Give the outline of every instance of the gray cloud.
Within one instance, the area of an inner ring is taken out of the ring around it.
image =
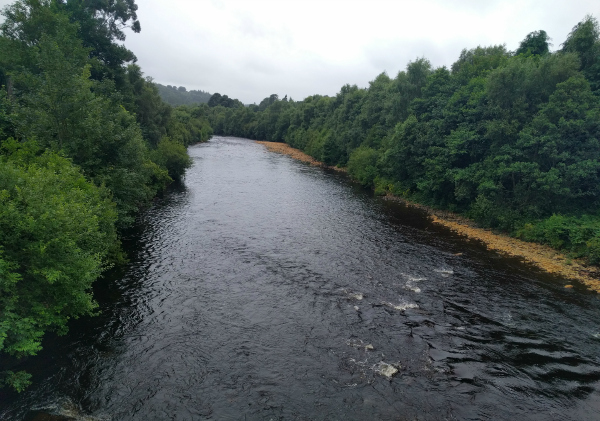
[[[144,72],[158,82],[230,95],[248,103],[256,102],[273,93],[300,99],[313,94],[335,95],[346,82],[364,87],[384,70],[393,78],[409,61],[425,56],[436,66],[450,66],[457,58],[463,48],[473,48],[479,45],[504,44],[513,51],[529,32],[544,28],[553,39],[554,49],[558,48],[574,25],[588,13],[600,16],[597,0],[523,0],[518,2],[469,0],[445,1],[441,0],[399,1],[375,0],[288,0],[284,1],[248,0],[137,0],[142,30],[140,34],[128,34],[125,45],[134,51]],[[0,0],[0,7],[12,2]]]
[[[479,45],[503,44],[514,50],[527,33],[543,28],[553,37],[556,49],[576,23],[597,7],[593,1],[523,1],[509,5],[503,1],[458,1],[453,3],[432,0],[419,2],[349,1],[343,2],[328,1],[314,2],[248,2],[253,7],[241,7],[241,2],[225,1],[210,10],[221,23],[220,31],[205,27],[210,36],[193,50],[186,46],[163,62],[170,70],[148,65],[157,61],[156,52],[146,53],[144,30],[134,43],[133,36],[126,42],[138,55],[142,67],[159,81],[228,94],[247,103],[257,102],[272,93],[287,94],[298,100],[315,93],[333,95],[346,83],[364,86],[384,70],[393,78],[409,61],[425,56],[436,66],[450,66],[457,58],[463,48],[473,48]],[[160,9],[158,2],[139,0],[141,20],[151,23]],[[175,41],[173,35],[165,35],[165,44],[186,43],[183,39]],[[171,9],[178,9],[178,2],[170,2]],[[213,3],[195,2],[199,8]],[[192,73],[186,70],[191,67],[202,70]],[[168,28],[176,22],[162,21]],[[203,26],[201,18],[196,24]]]

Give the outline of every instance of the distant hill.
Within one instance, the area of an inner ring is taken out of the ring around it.
[[[168,85],[166,86],[158,83],[154,83],[158,88],[160,96],[164,101],[173,106],[197,104],[200,103],[207,103],[211,97],[210,93],[199,90],[195,90],[187,91],[185,87],[181,86],[179,87]]]

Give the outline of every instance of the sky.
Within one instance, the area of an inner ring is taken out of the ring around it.
[[[600,3],[596,0],[414,0],[342,0],[136,0],[142,31],[138,34],[128,32],[125,45],[134,52],[145,75],[160,83],[224,94],[247,103],[256,103],[273,93],[299,100],[314,94],[335,95],[345,83],[364,87],[379,74],[385,71],[391,78],[405,68],[408,62],[420,57],[428,58],[434,67],[449,66],[458,58],[462,49],[490,45],[505,44],[509,50],[514,50],[529,32],[544,29],[552,39],[553,49],[558,49],[572,28],[588,14],[600,18]],[[13,1],[0,0],[0,7]]]

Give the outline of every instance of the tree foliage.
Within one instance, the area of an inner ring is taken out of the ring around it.
[[[22,146],[11,138],[1,143],[4,150],[0,162],[0,350],[18,357],[34,354],[41,349],[42,335],[50,329],[60,334],[66,333],[68,319],[94,313],[96,305],[91,295],[91,285],[108,265],[109,257],[115,258],[119,255],[116,228],[117,213],[108,191],[89,182],[69,160],[49,151],[40,155],[34,144]],[[21,378],[17,376],[11,383]]]
[[[580,68],[586,77],[594,90],[600,89],[600,26],[597,19],[588,14],[584,19],[575,26],[562,45],[563,47],[562,51],[575,53],[579,55],[581,66]]]
[[[155,83],[159,91],[159,93],[163,101],[173,106],[202,104],[203,103],[208,103],[212,95],[210,93],[200,90],[191,90],[189,91],[183,86],[178,87],[169,85],[164,85],[157,83]]]
[[[213,107],[220,106],[227,108],[239,108],[244,106],[240,101],[236,99],[230,98],[226,95],[222,95],[218,93],[214,93],[209,99],[207,103],[209,107]]]
[[[551,40],[547,33],[543,30],[539,30],[528,34],[524,40],[520,43],[519,47],[514,54],[528,54],[543,55],[549,53],[549,49],[550,45],[549,41]]]
[[[0,351],[19,357],[36,354],[46,331],[66,332],[70,318],[94,314],[96,305],[91,294],[91,285],[107,267],[122,260],[117,234],[134,222],[137,212],[174,179],[181,179],[191,163],[185,146],[205,140],[213,133],[206,119],[197,110],[185,108],[174,110],[160,99],[157,87],[133,62],[135,57],[119,43],[124,39],[123,29],[128,26],[136,32],[140,29],[134,0],[89,1],[73,0],[21,0],[3,9],[5,20],[0,26],[0,196]],[[30,382],[28,373],[6,370],[0,378],[0,382],[21,391]]]
[[[600,262],[600,232],[595,228],[600,220],[600,198],[598,189],[600,172],[599,121],[599,28],[595,18],[588,16],[573,28],[561,50],[551,54],[548,34],[541,29],[528,34],[513,54],[501,45],[464,49],[451,68],[433,68],[427,59],[419,57],[393,78],[382,72],[364,89],[345,84],[334,98],[315,95],[298,102],[279,100],[276,94],[265,98],[259,105],[242,108],[206,107],[204,111],[216,133],[273,141],[283,141],[330,165],[346,166],[351,176],[380,193],[396,193],[432,206],[463,212],[484,225],[503,229],[516,235],[564,248],[593,262]],[[562,226],[561,242],[554,240],[556,226]],[[580,230],[572,225],[584,220],[589,228]]]

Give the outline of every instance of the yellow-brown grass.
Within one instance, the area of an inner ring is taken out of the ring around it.
[[[451,212],[434,210],[424,206],[393,196],[387,196],[391,200],[397,200],[407,204],[427,211],[433,222],[437,224],[442,225],[459,234],[483,242],[488,249],[497,251],[510,256],[520,257],[525,261],[547,272],[565,277],[569,279],[579,281],[587,286],[591,290],[600,292],[600,273],[597,268],[587,265],[583,261],[569,258],[563,254],[547,246],[523,241],[476,226],[474,222]],[[264,145],[271,151],[288,155],[296,159],[313,165],[327,167],[323,163],[316,160],[312,157],[299,150],[295,149],[284,143],[258,141],[257,143]],[[339,171],[345,171],[345,168],[329,167]]]
[[[347,172],[344,168],[335,167],[331,167],[315,159],[311,156],[305,153],[300,150],[293,148],[285,143],[278,142],[258,141],[255,142],[265,146],[266,146],[268,150],[274,152],[283,154],[288,155],[297,160],[311,164],[311,165],[329,168],[342,172]]]
[[[410,205],[427,211],[432,221],[437,224],[442,225],[459,234],[482,242],[490,250],[494,250],[510,256],[519,257],[523,260],[549,273],[559,275],[572,280],[580,281],[593,291],[600,292],[600,273],[598,268],[588,265],[584,261],[577,259],[571,259],[558,251],[548,246],[524,241],[479,227],[472,221],[451,212],[434,210],[427,207],[406,201],[396,197],[392,196],[388,199],[401,201]],[[567,288],[572,286],[566,284]]]

